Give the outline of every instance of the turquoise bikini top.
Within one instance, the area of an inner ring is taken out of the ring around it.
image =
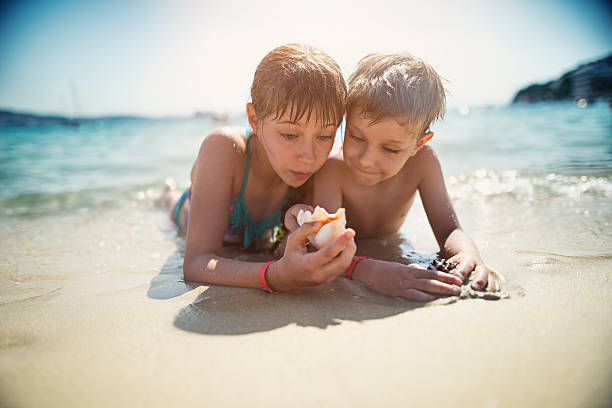
[[[227,233],[236,236],[243,236],[243,245],[246,249],[251,245],[253,237],[255,237],[256,249],[259,250],[260,243],[266,232],[270,231],[275,241],[278,235],[279,229],[282,229],[281,212],[287,202],[288,196],[285,197],[280,207],[269,217],[263,221],[257,222],[252,219],[248,211],[245,199],[245,192],[247,184],[250,166],[250,128],[246,128],[247,152],[246,163],[244,177],[240,193],[230,202],[230,209]]]

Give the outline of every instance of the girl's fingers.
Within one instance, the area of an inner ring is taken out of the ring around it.
[[[351,241],[339,255],[334,258],[329,262],[320,268],[319,272],[322,275],[322,279],[327,283],[332,281],[339,276],[343,275],[346,270],[350,264],[356,250],[356,245]]]
[[[309,211],[313,212],[313,207],[309,205],[301,204],[294,205],[286,212],[284,220],[285,226],[291,233],[298,228],[299,228],[299,224],[297,222],[297,217],[300,210]]]
[[[299,226],[296,217],[291,214],[288,211],[285,215],[284,222],[285,227],[288,231],[292,232],[296,230]]]
[[[462,285],[463,280],[456,275],[439,271],[427,270],[423,270],[419,269],[414,275],[416,278],[437,280],[443,282],[453,285]]]
[[[424,292],[414,288],[409,288],[401,291],[401,294],[398,296],[408,300],[422,302],[427,302],[432,301],[437,299],[437,297]]]
[[[442,282],[437,280],[425,279],[416,279],[411,281],[410,282],[411,286],[421,291],[433,294],[448,295],[459,295],[459,287]]]
[[[310,205],[304,204],[297,204],[293,206],[289,209],[289,210],[296,218],[300,210],[313,212],[315,208]]]
[[[315,222],[311,223],[306,223],[301,226],[291,233],[288,237],[287,248],[292,249],[298,246],[303,247],[306,245],[307,237],[310,235],[315,234],[320,229],[323,224],[320,222]]]
[[[355,231],[349,228],[340,236],[326,246],[320,249],[316,252],[310,255],[317,259],[320,265],[326,264],[336,257],[346,248],[349,243],[355,236]]]

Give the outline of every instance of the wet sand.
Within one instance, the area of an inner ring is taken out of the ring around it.
[[[272,296],[262,291],[191,284],[182,281],[182,244],[161,210],[154,208],[126,208],[27,221],[15,220],[4,222],[7,232],[0,240],[0,407],[215,406],[345,406],[604,407],[612,404],[612,257],[606,253],[608,234],[594,251],[571,251],[559,247],[551,226],[545,239],[526,227],[522,230],[510,221],[491,227],[485,214],[476,211],[463,216],[490,267],[503,273],[510,298],[497,301],[462,299],[447,305],[437,301],[427,305],[383,297],[343,278],[331,284]],[[421,219],[408,236],[426,244],[416,249],[422,253],[435,250],[425,222]]]

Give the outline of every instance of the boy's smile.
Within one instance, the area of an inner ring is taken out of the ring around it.
[[[347,126],[343,146],[343,152],[344,160],[354,179],[358,183],[365,186],[372,186],[394,176],[401,170],[408,159],[416,153],[423,143],[417,143],[417,137],[402,126],[395,120],[391,118],[372,124],[371,119],[358,115],[349,115],[347,121]]]

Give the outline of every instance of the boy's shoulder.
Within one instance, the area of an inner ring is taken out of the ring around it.
[[[438,160],[437,155],[434,148],[432,146],[426,145],[420,149],[414,157],[414,159],[416,159],[419,161],[424,162],[428,162]]]
[[[435,150],[432,146],[425,145],[412,157],[405,164],[401,172],[403,178],[412,178],[416,177],[421,178],[427,175],[434,168],[439,166],[439,160]]]

